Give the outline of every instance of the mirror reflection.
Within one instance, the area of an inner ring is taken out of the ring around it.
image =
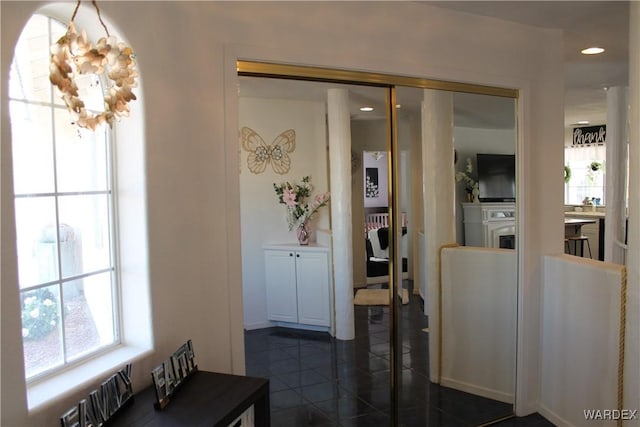
[[[258,173],[251,169],[251,150],[241,144],[240,159],[244,307],[247,374],[271,378],[272,421],[293,414],[307,419],[388,423],[396,416],[408,425],[424,425],[435,416],[441,421],[477,425],[512,414],[514,397],[516,257],[515,196],[499,201],[484,188],[480,191],[478,154],[508,155],[515,159],[515,101],[508,98],[398,87],[396,111],[396,174],[390,182],[386,88],[252,77],[240,77],[240,134],[247,127],[259,134],[268,150],[279,145],[290,160],[290,168],[283,174],[269,164]],[[310,220],[311,235],[310,244],[300,247],[295,230],[289,231],[285,219],[286,202],[281,204],[272,185],[299,181],[305,176],[311,176],[311,197],[330,191],[332,200]],[[456,204],[455,214],[450,217],[451,240],[471,248],[443,256],[452,273],[439,282],[436,270],[441,260],[433,227],[434,206],[447,204],[447,199]],[[497,204],[505,213],[501,230],[490,228],[488,244],[474,242],[465,227],[465,205],[474,208]],[[390,261],[402,270],[396,286],[399,290],[399,337],[394,349],[398,354],[399,394],[392,396],[390,379],[392,346],[388,287]],[[399,196],[396,258],[390,260],[389,188],[392,183]],[[448,188],[437,188],[437,197],[429,197],[433,164],[440,160],[449,154],[446,171],[451,177]],[[505,256],[503,274],[483,277],[475,265],[490,262],[493,251]],[[437,114],[445,131],[433,131],[433,92],[445,110]],[[295,129],[295,149],[289,150],[282,131]],[[466,181],[454,179],[459,171],[466,171],[474,182],[467,193]],[[348,110],[347,119],[334,118],[335,107]],[[477,317],[501,311],[507,314],[479,321]],[[430,150],[428,139],[436,138],[441,151]],[[509,291],[491,285],[497,281],[511,287]],[[339,91],[338,102],[328,94],[332,91]],[[350,193],[345,207],[343,191]],[[348,244],[348,253],[337,255]],[[397,414],[391,412],[396,398]]]
[[[402,282],[423,303],[426,326],[419,329],[421,316],[410,309],[401,308],[400,346],[404,349],[419,349],[428,355],[429,362],[422,366],[423,382],[418,381],[414,360],[407,361],[412,354],[403,354],[403,368],[412,365],[414,373],[408,376],[403,369],[400,401],[403,406],[419,395],[425,401],[438,401],[437,408],[452,402],[465,402],[466,419],[456,421],[475,425],[510,416],[513,410],[515,383],[516,292],[517,288],[515,162],[516,137],[515,100],[496,96],[397,87],[398,145],[400,153],[407,153],[408,163],[400,162],[398,173],[400,204],[408,207],[410,240],[412,249],[411,280]],[[501,165],[493,165],[493,169],[478,175],[478,156],[482,169],[485,155],[489,159],[507,160]],[[448,186],[433,189],[434,176],[448,172],[452,178]],[[441,215],[433,205],[447,205],[451,201],[455,206],[454,215],[448,220]],[[456,242],[460,247],[440,250],[442,244]],[[441,230],[451,226],[452,233]]]

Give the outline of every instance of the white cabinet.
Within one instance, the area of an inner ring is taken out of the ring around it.
[[[265,265],[268,319],[277,322],[286,322],[282,326],[304,327],[308,326],[312,329],[328,330],[331,326],[332,314],[332,300],[329,250],[325,247],[319,246],[269,245],[264,247],[265,251]]]
[[[463,203],[464,218],[465,246],[503,248],[515,248],[515,203]]]
[[[298,319],[297,308],[297,285],[295,259],[295,252],[288,250],[265,250],[265,274],[267,301],[268,319],[271,320],[297,323]]]

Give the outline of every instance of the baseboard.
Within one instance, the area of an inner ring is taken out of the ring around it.
[[[244,327],[245,330],[251,330],[262,329],[272,327],[275,325],[272,322],[268,321],[264,321],[262,322],[253,323],[249,324],[245,324]]]
[[[326,332],[331,333],[330,327],[324,326],[320,326],[303,324],[275,321],[273,326],[276,326],[288,328],[305,330],[321,332]]]
[[[539,413],[539,408],[537,404],[538,403],[529,403],[525,405],[522,405],[525,407],[519,407],[516,403],[515,408],[515,413],[517,417],[522,417],[534,414],[535,413]]]
[[[443,386],[451,388],[484,397],[506,403],[514,404],[514,395],[496,390],[489,389],[475,385],[444,377],[442,377],[440,384]]]
[[[543,405],[539,405],[537,412],[553,424],[558,427],[572,427],[573,425],[569,422],[554,412]]]

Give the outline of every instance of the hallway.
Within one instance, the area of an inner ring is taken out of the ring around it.
[[[271,419],[273,427],[302,426],[387,426],[390,406],[389,371],[389,333],[388,308],[355,306],[356,339],[351,341],[336,340],[324,333],[276,327],[245,332],[245,346],[247,375],[270,378]],[[427,333],[422,330],[427,327],[426,318],[422,315],[421,298],[412,294],[410,304],[402,307],[401,318],[402,366],[400,409],[401,426],[419,426],[458,427],[479,425],[493,419],[504,417],[511,410],[509,405],[436,385],[428,381],[428,352]],[[540,427],[553,425],[538,415],[504,421],[499,426],[521,426]]]

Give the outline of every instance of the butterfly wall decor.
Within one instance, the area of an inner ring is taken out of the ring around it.
[[[247,159],[247,164],[249,171],[255,174],[259,174],[264,172],[268,164],[270,164],[274,172],[281,175],[285,174],[290,170],[291,164],[291,159],[288,155],[295,150],[295,130],[291,129],[286,130],[279,134],[271,144],[267,144],[259,134],[251,128],[243,127],[240,133],[242,147],[249,153]]]

